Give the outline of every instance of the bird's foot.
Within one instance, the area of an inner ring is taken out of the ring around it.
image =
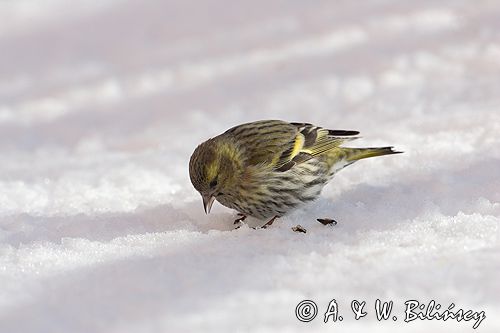
[[[274,216],[274,217],[261,227],[261,229],[265,229],[273,224],[273,223],[278,217],[279,216]]]
[[[337,225],[337,221],[333,219],[327,218],[318,218],[317,221],[324,225],[330,225],[334,226]]]
[[[240,228],[242,224],[242,222],[248,217],[245,214],[239,213],[236,215],[240,217],[236,219],[235,219],[234,223],[235,227],[235,230]]]
[[[243,222],[247,217],[247,215],[240,213],[238,213],[237,216],[239,216],[236,220],[235,218],[234,224],[238,224]]]

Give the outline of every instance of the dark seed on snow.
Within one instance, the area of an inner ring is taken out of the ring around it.
[[[320,218],[316,220],[324,225],[336,225],[337,223],[338,222],[333,219],[325,218]]]
[[[298,232],[305,233],[308,231],[305,228],[300,225],[298,225],[294,227],[291,229],[295,232]]]

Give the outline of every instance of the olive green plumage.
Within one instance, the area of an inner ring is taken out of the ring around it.
[[[398,153],[390,147],[374,148],[349,148],[340,146],[346,142],[356,139],[357,131],[329,130],[306,123],[292,123],[276,120],[263,120],[236,126],[216,137],[208,140],[197,147],[191,157],[189,167],[191,183],[202,196],[206,212],[208,213],[215,199],[225,206],[236,210],[242,214],[262,219],[282,216],[301,204],[316,199],[320,194],[322,189],[334,175],[340,169],[360,159]]]

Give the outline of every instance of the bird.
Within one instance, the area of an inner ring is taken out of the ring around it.
[[[337,172],[361,159],[385,155],[400,154],[392,146],[369,148],[349,148],[341,145],[358,138],[359,132],[354,130],[330,130],[308,123],[288,122],[281,120],[260,120],[235,126],[221,134],[207,140],[196,147],[189,161],[189,172],[192,185],[201,195],[205,212],[209,214],[215,200],[224,206],[237,211],[239,218],[235,220],[235,224],[243,221],[249,216],[262,220],[268,220],[262,227],[267,228],[278,218],[318,198],[323,188],[334,176]]]

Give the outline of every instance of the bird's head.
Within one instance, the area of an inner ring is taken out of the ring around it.
[[[190,178],[193,185],[197,191],[201,194],[205,211],[208,215],[217,196],[231,190],[235,185],[241,169],[241,158],[237,147],[229,141],[217,137],[206,141],[198,146],[192,154],[189,165]]]

